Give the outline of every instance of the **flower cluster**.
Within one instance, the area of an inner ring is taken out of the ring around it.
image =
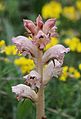
[[[60,15],[62,15],[67,18],[67,19],[72,20],[74,21],[79,19],[81,14],[81,1],[79,0],[78,0],[74,3],[76,4],[73,6],[72,5],[66,6],[61,5],[61,3],[56,1],[50,1],[50,2],[45,4],[42,9],[42,14],[43,18],[47,19],[48,18],[55,18],[53,17],[58,18],[60,18]]]
[[[46,19],[51,17],[52,18],[59,18],[61,13],[62,13],[62,7],[60,3],[55,1],[50,1],[50,2],[44,5],[42,9],[42,14],[43,18],[45,18]]]
[[[66,53],[68,53],[70,49],[69,48],[65,48],[63,45],[59,44],[53,46],[44,52],[44,49],[46,46],[51,40],[51,38],[56,36],[57,35],[56,30],[56,24],[55,26],[56,19],[49,19],[44,23],[40,15],[37,18],[35,23],[34,23],[30,20],[23,20],[24,22],[24,26],[28,33],[31,38],[31,41],[29,38],[22,36],[20,36],[12,38],[12,41],[16,46],[18,50],[17,52],[20,53],[25,56],[28,55],[34,61],[35,65],[33,70],[31,70],[29,74],[23,77],[24,79],[25,77],[25,82],[24,84],[20,84],[16,86],[13,86],[12,89],[13,92],[16,93],[18,99],[27,98],[28,98],[34,101],[37,101],[39,96],[38,95],[39,90],[41,87],[42,86],[44,87],[49,81],[53,76],[56,77],[57,77],[61,74],[62,70],[62,66],[64,59],[65,52]],[[22,59],[24,59],[26,61],[25,62],[23,62],[26,66],[28,61],[23,58],[21,58],[19,64],[19,60],[17,63],[17,59],[15,62],[16,64],[21,65]],[[30,63],[30,58],[29,61]]]
[[[63,15],[67,18],[71,20],[76,20],[78,18],[77,13],[75,7],[71,6],[67,6],[63,8]]]
[[[69,46],[71,51],[75,51],[79,53],[81,53],[81,42],[79,38],[77,37],[72,37],[74,38],[69,38],[65,39],[64,43],[68,46]]]
[[[20,57],[20,58],[14,60],[14,64],[20,67],[21,71],[23,74],[28,73],[33,69],[34,69],[35,65],[32,59],[28,59],[24,57]]]
[[[56,37],[52,37],[50,41],[50,43],[48,43],[44,49],[46,50],[55,45],[59,43],[59,41]]]
[[[17,54],[17,50],[15,46],[13,45],[7,45],[9,46],[5,46],[4,51],[5,54],[8,55],[16,55]]]
[[[62,81],[66,81],[68,77],[75,78],[75,79],[79,79],[81,76],[80,72],[76,69],[73,67],[64,66],[63,69],[62,75],[60,77],[61,82]],[[80,65],[79,66],[80,68]]]

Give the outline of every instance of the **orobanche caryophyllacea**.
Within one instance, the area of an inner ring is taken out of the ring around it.
[[[25,80],[24,84],[19,84],[15,86],[12,86],[12,92],[16,93],[18,100],[20,100],[24,98],[26,99],[27,98],[33,101],[36,105],[36,111],[37,109],[36,115],[36,119],[46,119],[45,110],[44,90],[44,87],[45,89],[47,83],[51,80],[53,76],[56,77],[58,77],[62,72],[62,65],[64,60],[64,56],[66,52],[67,54],[70,50],[69,48],[65,48],[63,45],[59,44],[53,46],[46,51],[44,49],[46,45],[50,42],[51,37],[55,37],[57,36],[56,29],[57,29],[56,24],[56,19],[53,18],[49,19],[44,23],[41,16],[39,15],[36,19],[35,23],[30,20],[23,20],[24,24],[24,26],[29,35],[29,37],[20,36],[12,38],[12,41],[16,46],[18,50],[18,52],[25,56],[28,55],[32,58],[35,64],[35,67],[30,73],[23,77]]]

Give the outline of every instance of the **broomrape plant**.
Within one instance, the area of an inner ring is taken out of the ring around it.
[[[50,42],[50,38],[53,37],[55,37],[57,35],[56,30],[57,28],[55,24],[56,23],[56,19],[48,19],[44,24],[40,14],[37,18],[35,23],[34,23],[30,20],[23,20],[24,24],[24,26],[32,40],[29,39],[29,38],[22,36],[20,36],[12,38],[12,41],[16,46],[18,50],[18,53],[20,53],[24,55],[24,56],[29,55],[30,55],[33,60],[35,64],[35,68],[27,75],[23,77],[25,80],[24,84],[20,84],[15,86],[12,86],[12,92],[16,93],[18,101],[19,100],[24,98],[28,98],[32,100],[36,105],[36,111],[37,109],[36,118],[39,119],[46,119],[45,112],[45,108],[44,93],[44,89],[46,85],[50,80],[53,76],[56,77],[57,77],[61,74],[62,70],[62,65],[64,60],[64,56],[66,52],[67,54],[70,50],[69,48],[65,48],[63,45],[59,44],[54,46],[50,48],[45,52],[44,51],[45,46]]]

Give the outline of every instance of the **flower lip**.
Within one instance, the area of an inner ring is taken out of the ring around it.
[[[37,101],[38,96],[37,95],[34,90],[33,91],[30,87],[23,84],[18,84],[20,85],[12,86],[12,92],[16,93],[16,94],[18,98],[18,99],[27,98],[31,99],[33,101]]]
[[[53,65],[53,61],[50,61],[45,68],[43,74],[43,84],[45,85],[51,80],[53,76],[57,78],[61,73],[62,71],[61,65],[56,59],[55,61],[55,66]]]
[[[33,89],[34,89],[34,90],[38,88],[39,89],[41,85],[41,79],[40,81],[41,77],[38,72],[37,72],[34,70],[32,70],[29,74],[23,77],[25,80],[26,78],[25,83],[25,84],[29,86]]]
[[[63,64],[64,56],[64,54],[70,51],[70,49],[69,48],[65,48],[63,45],[57,44],[59,45],[56,45],[48,49],[44,54],[42,58],[43,64],[50,62],[49,61],[54,59],[55,61],[55,59],[59,61],[60,64],[61,62],[61,66]]]
[[[19,52],[25,55],[27,54],[31,54],[31,56],[36,57],[37,55],[37,50],[36,46],[32,43],[32,41],[27,38],[23,36],[20,36],[12,38],[12,41],[16,46],[18,50],[18,52]]]

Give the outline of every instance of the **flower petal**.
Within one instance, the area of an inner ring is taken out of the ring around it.
[[[43,21],[41,16],[39,15],[36,20],[36,24],[38,29],[42,29],[43,25]]]
[[[12,92],[16,93],[16,95],[20,98],[28,98],[32,100],[33,101],[37,101],[37,97],[38,97],[34,90],[33,91],[30,87],[23,84],[18,84],[20,85],[12,86]]]
[[[55,26],[56,19],[48,19],[43,26],[43,30],[45,34],[46,33],[47,34],[49,30]]]
[[[36,46],[37,45],[38,48],[43,49],[49,41],[49,39],[45,33],[41,30],[39,30],[39,31],[35,37],[34,36],[33,42]]]
[[[30,86],[31,88],[35,90],[35,89],[39,89],[41,85],[41,79],[40,81],[41,77],[38,72],[37,72],[34,70],[32,71],[27,75],[23,77],[23,78],[27,79],[25,80],[25,84]]]
[[[27,38],[23,36],[20,36],[12,38],[12,42],[17,46],[17,48],[20,52],[21,53],[25,55],[28,54],[30,54],[35,57],[37,56],[37,50],[36,46],[32,43],[32,41]]]
[[[26,19],[23,20],[25,29],[28,31],[28,30],[31,31],[31,34],[35,34],[36,32],[36,27],[34,23],[30,20],[24,20]]]
[[[53,76],[56,77],[57,77],[61,74],[62,70],[62,68],[61,68],[59,63],[56,63],[59,61],[56,62],[55,60],[56,64],[55,62],[56,66],[56,68],[54,65],[52,60],[46,67],[44,70],[43,75],[43,82],[45,86],[50,80],[50,78],[51,80]]]
[[[23,78],[27,79],[29,75],[31,77],[36,77],[38,79],[42,78],[41,77],[39,73],[34,70],[32,70],[29,74],[23,77]]]
[[[64,53],[67,53],[71,50],[69,48],[65,48],[63,45],[57,44],[59,45],[56,45],[48,49],[44,54],[42,58],[43,64],[47,63],[51,60],[57,59],[61,64],[62,66],[64,58]]]

